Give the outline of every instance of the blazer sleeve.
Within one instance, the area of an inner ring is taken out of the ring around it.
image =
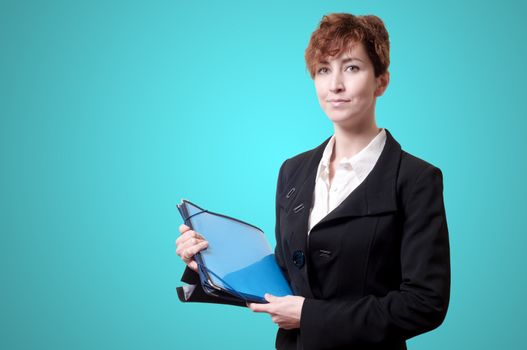
[[[235,300],[234,298],[231,300],[210,295],[205,292],[202,288],[198,273],[194,271],[188,267],[186,267],[183,273],[181,280],[183,282],[188,283],[188,285],[182,286],[176,288],[179,300],[182,302],[199,302],[206,303],[225,304],[237,306],[248,307],[244,301]]]
[[[404,216],[402,227],[401,260],[402,279],[398,290],[393,290],[381,297],[372,295],[365,296],[355,301],[305,299],[301,314],[300,331],[305,350],[333,348],[363,344],[379,344],[392,341],[401,341],[431,330],[439,326],[445,318],[449,302],[450,292],[450,257],[448,232],[443,199],[443,184],[441,171],[430,164],[417,178],[403,206]]]
[[[284,170],[287,159],[282,164],[280,168],[276,187],[275,206],[276,213],[275,228],[275,236],[276,240],[275,251],[275,258],[277,263],[285,277],[288,283],[290,284],[290,278],[285,264],[281,237],[280,230],[280,213],[279,198],[282,193],[284,189],[284,185],[286,182],[284,178],[285,174]]]

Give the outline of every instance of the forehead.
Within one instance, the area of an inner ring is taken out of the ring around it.
[[[321,57],[318,63],[323,64],[328,64],[332,62],[345,61],[350,61],[351,59],[355,59],[366,62],[369,62],[369,58],[367,54],[364,46],[362,42],[356,42],[351,44],[350,44],[342,50],[336,54],[332,56],[328,55]]]

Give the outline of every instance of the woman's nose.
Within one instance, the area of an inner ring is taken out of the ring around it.
[[[333,74],[331,79],[330,86],[330,91],[334,93],[344,90],[344,86],[341,74],[337,73],[335,74]]]

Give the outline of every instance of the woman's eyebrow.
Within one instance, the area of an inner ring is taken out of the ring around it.
[[[364,62],[364,61],[356,57],[348,57],[350,58],[346,58],[342,59],[342,63],[344,64],[352,61],[355,60],[362,62]],[[318,63],[323,64],[329,64],[329,62],[325,60],[322,60]]]
[[[356,57],[352,57],[350,58],[346,58],[342,60],[342,63],[345,63],[355,60],[362,62],[364,62],[364,61]]]

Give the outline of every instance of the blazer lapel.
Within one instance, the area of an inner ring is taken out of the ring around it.
[[[396,210],[397,206],[396,193],[396,181],[402,147],[398,143],[386,129],[386,143],[376,164],[368,176],[344,201],[314,226],[310,234],[315,233],[317,228],[327,225],[336,220],[348,217],[373,215]],[[287,183],[282,199],[284,203],[288,219],[288,226],[292,231],[284,234],[289,236],[288,242],[290,251],[293,255],[301,253],[302,263],[297,264],[305,284],[303,290],[307,297],[313,297],[309,282],[308,273],[309,265],[307,260],[308,242],[308,220],[312,204],[316,178],[316,172],[324,150],[331,137],[328,137],[324,142],[310,152],[306,160]]]
[[[374,215],[397,210],[396,185],[397,174],[401,156],[401,146],[391,135],[386,129],[386,143],[377,162],[371,171],[361,184],[339,205],[313,227],[312,231],[319,227],[339,219],[349,217]]]

